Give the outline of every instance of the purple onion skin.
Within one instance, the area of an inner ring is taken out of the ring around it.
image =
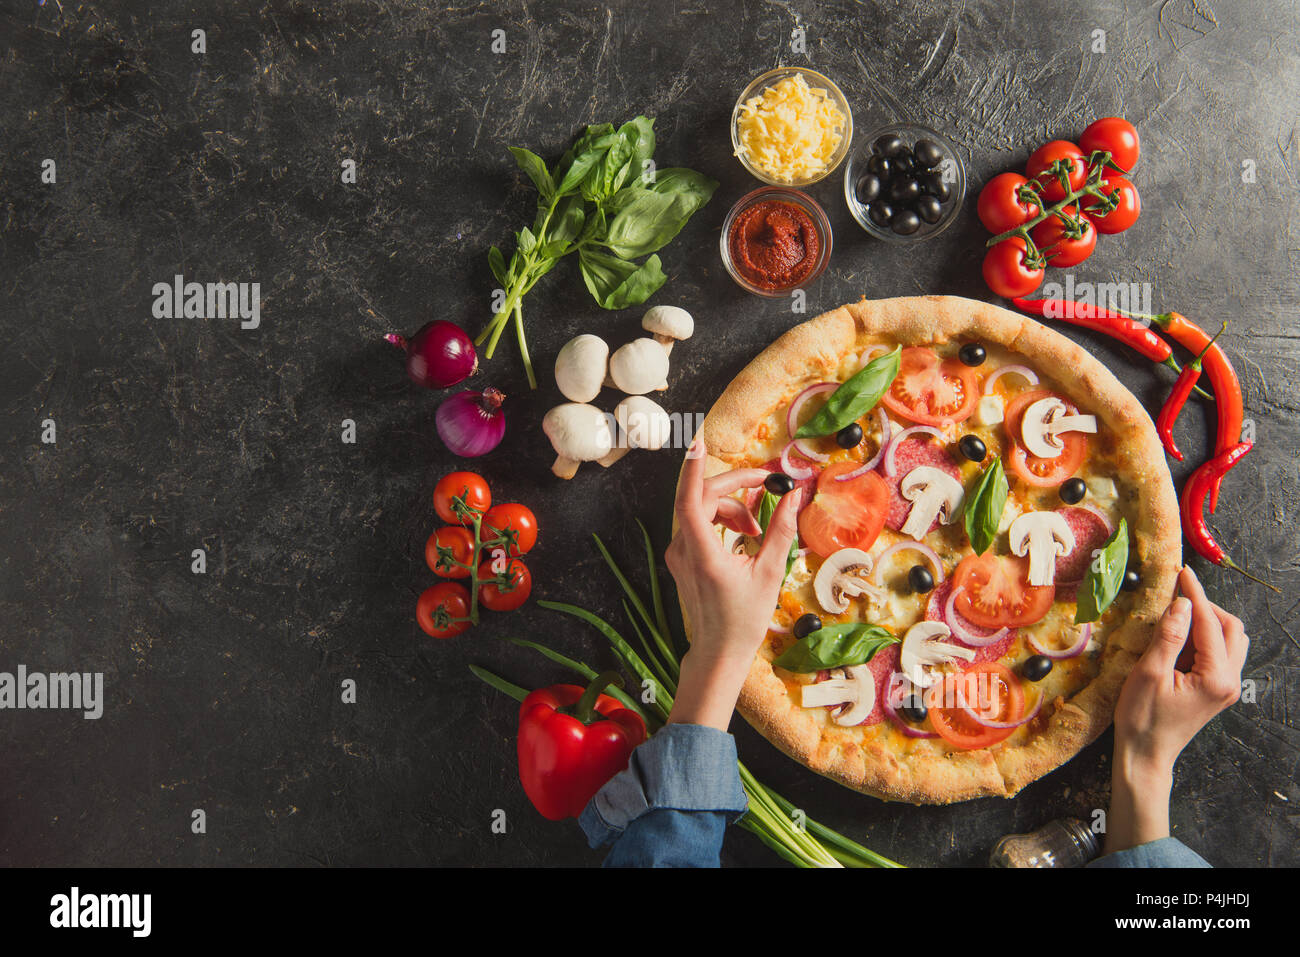
[[[477,370],[477,354],[472,342],[466,333],[453,323],[446,320],[434,320],[424,326],[408,341],[397,335],[388,335],[388,340],[406,351],[406,370],[412,381],[425,388],[446,388],[462,381]]]
[[[488,388],[482,392],[464,391],[448,397],[439,406],[435,415],[435,425],[440,438],[453,454],[468,458],[484,455],[496,448],[504,438],[505,426],[504,413],[500,407],[505,397],[499,390]]]

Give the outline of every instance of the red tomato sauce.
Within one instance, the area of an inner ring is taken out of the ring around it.
[[[746,209],[735,218],[728,237],[730,255],[737,271],[754,286],[768,291],[795,287],[812,273],[821,253],[820,240],[815,224],[807,212],[796,204],[774,200],[764,200]]]

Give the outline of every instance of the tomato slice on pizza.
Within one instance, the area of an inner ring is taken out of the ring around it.
[[[1043,619],[1051,609],[1055,595],[1055,585],[1035,586],[1028,584],[1029,559],[1025,557],[1003,556],[989,552],[982,555],[969,555],[960,562],[953,574],[956,611],[976,625],[988,628],[1015,627],[1032,625]]]
[[[1005,425],[1008,441],[1007,469],[1017,478],[1035,487],[1056,487],[1072,476],[1083,463],[1087,450],[1087,440],[1084,434],[1076,431],[1064,432],[1059,437],[1063,447],[1062,453],[1053,458],[1037,457],[1025,450],[1021,437],[1021,421],[1025,409],[1038,400],[1051,397],[1054,393],[1044,390],[1032,390],[1017,396],[1005,409]],[[1075,406],[1063,397],[1057,395],[1065,404],[1071,415],[1076,412]]]
[[[884,526],[889,506],[889,490],[884,480],[873,470],[846,480],[839,478],[860,468],[857,462],[841,462],[828,465],[818,476],[816,492],[810,504],[800,512],[798,521],[799,535],[805,545],[824,558],[843,548],[868,549],[874,543]]]
[[[977,372],[956,359],[942,359],[931,349],[923,347],[910,347],[902,350],[900,357],[900,370],[892,385],[881,401],[891,411],[916,423],[937,426],[965,420],[972,414],[979,400]]]

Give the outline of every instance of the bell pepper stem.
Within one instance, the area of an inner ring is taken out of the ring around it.
[[[608,670],[598,674],[587,687],[582,696],[573,707],[572,715],[584,725],[591,723],[592,714],[599,696],[611,685],[622,688],[624,683],[621,677],[616,671]]]

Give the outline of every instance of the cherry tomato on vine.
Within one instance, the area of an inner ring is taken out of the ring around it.
[[[472,568],[455,565],[453,561],[471,567],[475,559],[472,532],[468,529],[458,525],[438,528],[427,540],[425,551],[426,562],[431,570],[441,577],[455,579],[469,577]]]
[[[984,278],[988,288],[996,294],[1005,298],[1023,297],[1038,288],[1044,277],[1044,267],[1031,268],[1025,264],[1027,246],[1020,237],[1012,237],[996,244],[986,254],[982,268]]]
[[[1079,139],[1079,147],[1087,156],[1096,151],[1109,151],[1112,155],[1112,162],[1126,172],[1131,171],[1137,162],[1140,152],[1139,138],[1136,130],[1132,124],[1120,117],[1107,117],[1095,121],[1087,127]]]
[[[1018,192],[1028,182],[1024,176],[1009,172],[1000,174],[989,181],[980,193],[977,210],[980,221],[990,232],[996,235],[1012,229],[1039,215],[1040,209],[1037,203],[1023,203]]]
[[[1096,245],[1097,233],[1092,220],[1086,216],[1079,216],[1076,205],[1068,205],[1061,210],[1061,214],[1075,220],[1082,231],[1080,236],[1072,237],[1067,234],[1067,226],[1058,215],[1053,215],[1032,229],[1031,235],[1037,247],[1048,259],[1050,265],[1054,267],[1067,267],[1079,264],[1091,255]]]
[[[1113,174],[1101,182],[1102,191],[1109,194],[1119,189],[1118,204],[1114,210],[1103,216],[1087,213],[1098,233],[1110,235],[1122,232],[1131,226],[1138,219],[1141,209],[1140,197],[1134,185],[1127,179],[1117,174]]]
[[[514,543],[508,547],[508,553],[512,556],[517,556],[527,553],[535,545],[538,535],[537,521],[533,512],[526,506],[516,503],[494,505],[486,514],[483,523],[482,538],[493,538],[495,533],[502,533]]]
[[[470,598],[468,590],[461,584],[449,581],[439,583],[424,591],[418,599],[416,614],[417,623],[425,633],[434,638],[450,638],[463,632],[470,627],[471,621],[451,621],[469,616]]]
[[[1042,146],[1030,156],[1026,168],[1026,176],[1030,179],[1037,179],[1042,187],[1042,196],[1047,203],[1054,203],[1066,198],[1057,176],[1047,173],[1052,164],[1059,160],[1066,160],[1070,164],[1067,173],[1071,191],[1080,189],[1086,180],[1088,169],[1085,155],[1076,144],[1061,140],[1054,140]]]
[[[511,611],[520,607],[530,597],[532,581],[530,572],[519,558],[511,558],[505,570],[499,573],[492,570],[492,560],[485,560],[480,566],[478,572],[480,580],[484,582],[479,588],[479,600],[482,605],[492,611]],[[506,576],[506,583],[498,584],[490,579]]]
[[[462,497],[468,505],[485,513],[491,506],[491,496],[489,488],[485,480],[477,474],[469,471],[456,471],[444,476],[436,485],[433,496],[434,507],[440,519],[450,524],[472,525],[472,520],[458,515],[452,510],[452,499],[458,496]]]

